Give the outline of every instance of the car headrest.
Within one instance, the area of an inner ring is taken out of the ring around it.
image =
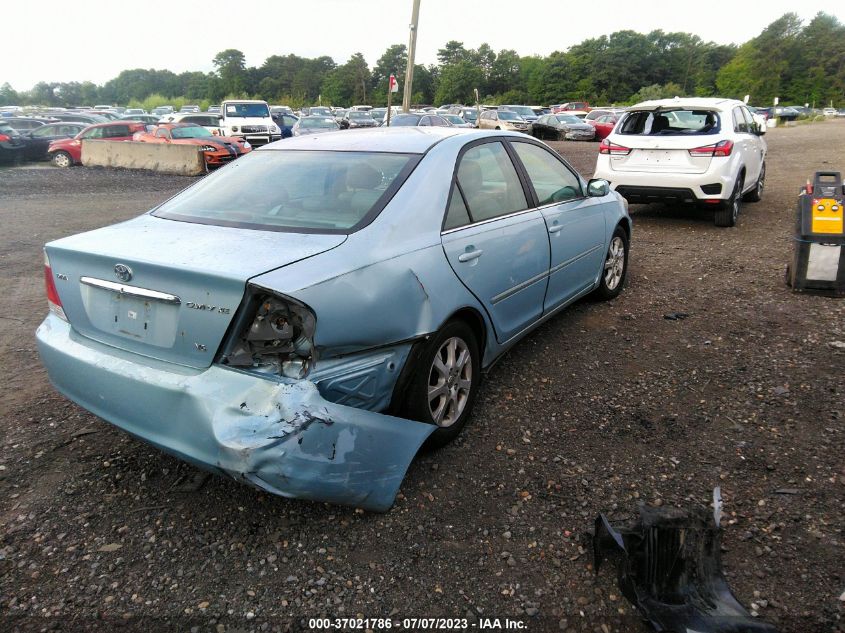
[[[382,183],[382,174],[374,168],[368,165],[362,163],[351,166],[348,170],[346,177],[346,185],[351,189],[374,189]]]

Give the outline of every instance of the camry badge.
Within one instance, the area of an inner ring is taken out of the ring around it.
[[[116,276],[119,280],[123,282],[127,282],[131,280],[133,275],[132,269],[123,264],[118,263],[114,267],[114,271]]]

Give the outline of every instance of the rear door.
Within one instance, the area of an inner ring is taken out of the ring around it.
[[[555,154],[540,145],[525,141],[513,140],[511,144],[525,171],[534,193],[536,203],[544,219],[550,242],[550,266],[548,287],[544,301],[544,311],[549,311],[590,289],[598,277],[603,260],[606,233],[604,204],[600,199],[586,197],[582,189],[581,179]]]
[[[497,340],[504,343],[542,316],[547,281],[550,253],[548,234],[542,214],[531,207],[530,200],[504,144],[498,140],[486,139],[469,146],[459,158],[442,235],[442,242],[448,261],[459,278],[484,306],[493,322]]]
[[[763,160],[762,143],[758,135],[754,134],[754,122],[750,114],[742,106],[738,106],[733,109],[733,117],[734,131],[736,135],[736,144],[741,153],[746,170],[744,189],[748,189],[755,184],[759,175]]]

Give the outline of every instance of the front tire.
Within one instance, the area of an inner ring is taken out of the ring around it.
[[[608,301],[618,296],[621,292],[627,277],[629,245],[629,241],[627,233],[622,226],[617,226],[611,239],[601,273],[599,285],[593,293],[594,299]]]
[[[64,168],[68,168],[73,166],[73,160],[71,156],[67,152],[59,151],[54,153],[51,159],[52,163],[57,167]]]
[[[739,174],[730,198],[722,203],[722,205],[715,211],[714,222],[716,226],[723,227],[735,227],[740,210],[742,198],[743,175]]]
[[[470,415],[480,383],[481,374],[479,345],[473,330],[464,321],[451,321],[427,341],[413,371],[403,412],[409,418],[438,426],[427,442],[432,446],[442,446],[453,440],[461,431]]]

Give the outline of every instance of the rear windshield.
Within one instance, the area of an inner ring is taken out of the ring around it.
[[[629,113],[618,130],[618,134],[643,135],[700,135],[715,134],[720,131],[720,119],[716,112],[705,110],[681,109],[673,109],[671,110],[637,111]]]
[[[332,233],[349,233],[371,221],[396,192],[418,161],[420,155],[369,152],[284,151],[264,150],[248,154],[161,205],[152,214],[158,217],[206,224],[278,231]]]
[[[522,121],[522,117],[515,113],[511,111],[499,111],[498,116],[499,114],[499,119],[503,120],[507,120]]]

